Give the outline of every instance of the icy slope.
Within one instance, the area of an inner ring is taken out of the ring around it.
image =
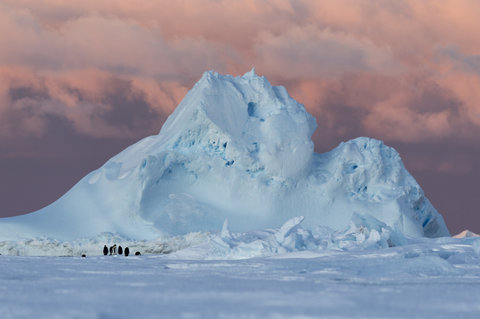
[[[159,134],[145,138],[111,159],[102,167],[86,176],[66,194],[48,207],[27,215],[0,220],[0,240],[12,240],[42,236],[62,240],[90,237],[109,231],[131,239],[149,239],[166,236],[187,234],[196,231],[220,231],[225,219],[229,220],[232,231],[249,231],[280,226],[293,217],[304,216],[303,227],[308,230],[315,230],[320,226],[327,226],[333,230],[344,231],[350,228],[353,222],[368,229],[386,228],[396,239],[403,236],[418,237],[450,236],[443,219],[432,206],[415,180],[405,169],[397,152],[380,141],[368,138],[359,138],[341,144],[331,152],[324,154],[314,154],[311,137],[316,127],[315,119],[281,87],[272,87],[264,77],[259,76],[252,70],[239,78],[207,71],[166,121]]]

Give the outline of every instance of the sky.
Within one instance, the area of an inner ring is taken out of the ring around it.
[[[480,234],[480,32],[480,2],[476,0],[355,0],[320,1],[316,0],[190,0],[186,1],[152,0],[135,1],[101,0],[66,1],[54,0],[1,0],[0,5],[0,217],[12,216],[35,211],[55,201],[83,177],[129,145],[146,136],[158,133],[166,118],[205,71],[214,70],[223,74],[241,75],[254,67],[274,85],[281,85],[316,118],[318,127],[313,137],[316,153],[329,151],[343,141],[360,136],[374,137],[395,148],[432,203],[443,216],[452,235],[467,228]]]

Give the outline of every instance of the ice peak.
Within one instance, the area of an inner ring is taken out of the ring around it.
[[[386,145],[385,145],[383,141],[372,138],[366,137],[360,137],[353,139],[346,142],[342,142],[339,147],[335,150],[339,153],[343,153],[345,156],[350,157],[352,153],[355,154],[355,157],[364,158],[371,160],[386,158],[392,159],[397,162],[401,161],[399,154],[396,150]]]
[[[315,119],[307,113],[304,107],[289,96],[284,87],[272,87],[265,77],[258,76],[253,68],[243,76],[222,75],[212,71],[205,72],[201,79],[187,95],[171,116],[167,120],[160,133],[162,140],[168,139],[176,151],[189,153],[193,148],[197,151],[213,152],[217,155],[225,158],[227,164],[238,167],[245,163],[244,170],[255,170],[246,163],[261,162],[254,165],[260,167],[271,176],[282,180],[286,178],[296,178],[297,173],[307,170],[313,154],[313,143],[310,138],[316,127]]]
[[[258,75],[256,73],[255,67],[252,67],[252,69],[244,74],[243,77],[244,78],[249,78],[258,77]]]
[[[480,237],[480,235],[477,234],[467,229],[451,237],[456,238],[465,238],[476,237]]]
[[[257,89],[262,87],[267,90],[272,90],[272,86],[266,78],[257,74],[255,67],[251,67],[253,68],[242,76],[234,77],[230,75],[223,75],[213,70],[205,71],[200,80],[199,80],[196,85],[205,88],[210,88],[212,85],[222,83],[228,82],[234,84],[243,83],[255,86]],[[237,87],[237,89],[241,87]]]
[[[353,147],[364,150],[374,150],[382,148],[387,147],[384,143],[383,141],[374,138],[366,137],[357,137],[341,144],[349,147]]]
[[[219,77],[219,73],[213,70],[209,70],[204,72],[201,78],[197,83],[196,85],[198,85],[201,83],[207,82],[207,83],[211,82]]]

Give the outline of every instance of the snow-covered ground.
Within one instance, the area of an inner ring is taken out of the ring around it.
[[[346,252],[337,250],[311,251],[300,251],[279,255],[241,260],[214,260],[180,259],[175,254],[132,256],[38,257],[0,256],[0,318],[257,318],[480,318],[480,239],[427,239],[399,247]]]
[[[314,230],[310,230],[303,227],[304,216],[298,216],[288,220],[280,227],[254,231],[237,233],[230,231],[228,220],[225,220],[220,232],[194,232],[181,236],[164,236],[149,240],[134,240],[123,237],[119,234],[103,233],[98,236],[89,238],[82,238],[72,241],[61,241],[45,237],[38,237],[30,239],[7,241],[0,241],[0,254],[19,256],[63,256],[102,255],[104,245],[111,246],[115,244],[127,247],[132,251],[139,251],[150,254],[162,254],[171,253],[179,258],[212,259],[244,259],[258,257],[266,257],[290,252],[307,251],[341,250],[345,251],[375,249],[403,245],[428,239],[407,237],[393,230],[385,224],[372,217],[354,215],[348,228],[343,231],[336,231],[327,227],[318,227]]]

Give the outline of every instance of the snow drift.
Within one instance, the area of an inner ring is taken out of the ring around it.
[[[34,213],[0,220],[0,240],[21,240],[38,237],[68,240],[98,236],[103,233],[111,233],[135,240],[148,240],[205,231],[219,232],[226,218],[233,232],[245,232],[270,228],[279,228],[289,219],[298,224],[303,220],[302,229],[313,234],[322,229],[347,232],[354,226],[389,240],[398,243],[402,237],[429,237],[450,236],[443,219],[424,195],[423,191],[405,168],[397,152],[380,141],[363,137],[343,143],[330,152],[316,155],[311,137],[316,127],[315,119],[280,86],[275,87],[253,70],[239,78],[207,71],[166,121],[158,135],[148,137],[129,147],[105,163],[102,167],[86,176],[56,202]],[[280,241],[290,236],[276,232]]]

